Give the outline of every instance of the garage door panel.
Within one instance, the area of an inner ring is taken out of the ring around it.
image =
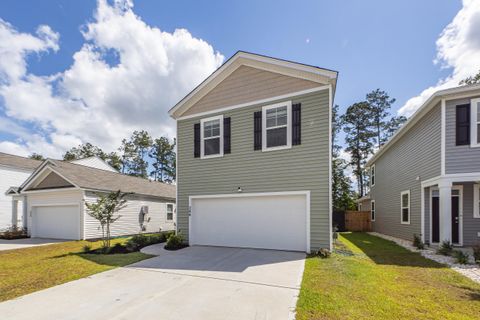
[[[192,244],[220,246],[243,247],[302,251],[306,251],[306,197],[302,195],[257,196],[222,198],[192,199],[191,234]]]
[[[79,207],[74,205],[66,206],[44,206],[34,207],[33,218],[33,236],[41,238],[68,239],[76,240],[80,239],[80,218]]]

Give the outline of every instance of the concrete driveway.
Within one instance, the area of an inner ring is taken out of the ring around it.
[[[71,240],[48,239],[40,238],[27,238],[23,239],[19,239],[9,240],[0,239],[0,251],[8,250],[19,249],[37,246],[53,244],[54,243],[64,242],[69,241],[73,241]]]
[[[296,252],[195,246],[174,252],[165,252],[159,249],[160,256],[140,262],[130,266],[113,270],[31,294],[0,304],[0,313],[4,319],[178,319],[200,320],[229,319],[292,319],[304,266],[305,254]]]

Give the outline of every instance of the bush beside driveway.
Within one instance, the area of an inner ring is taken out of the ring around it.
[[[85,254],[81,252],[85,245],[89,245],[93,249],[101,247],[101,241],[96,242],[78,241],[60,243],[15,250],[0,251],[0,302],[67,282],[89,276],[93,274],[134,263],[153,256],[137,252],[125,254]],[[124,243],[126,238],[114,239],[111,243]]]
[[[425,258],[418,253],[412,252],[392,242],[365,233],[345,233],[340,235],[335,251],[329,259],[313,257],[307,259],[299,299],[297,303],[297,319],[466,319],[477,319],[480,314],[480,285],[461,275],[443,265]]]

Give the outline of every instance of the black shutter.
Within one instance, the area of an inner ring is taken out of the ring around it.
[[[301,104],[299,103],[297,104],[293,104],[292,107],[292,145],[300,145],[301,143]]]
[[[196,158],[200,157],[200,123],[196,123],[195,125],[194,123],[194,157]]]
[[[254,150],[261,150],[262,148],[262,111],[256,111],[258,112],[254,112]]]
[[[456,105],[456,146],[462,145],[466,145],[470,144],[470,104],[466,104],[462,105]]]
[[[230,154],[231,152],[231,118],[229,117],[225,118],[224,119],[223,129],[224,141],[224,154]]]

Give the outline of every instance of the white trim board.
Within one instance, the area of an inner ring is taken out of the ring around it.
[[[214,110],[207,111],[185,116],[182,116],[176,119],[177,121],[195,118],[214,114],[241,108],[248,107],[255,105],[273,102],[277,100],[287,99],[298,96],[302,95],[316,92],[329,89],[332,85],[324,85],[326,86],[321,86],[309,89],[294,92],[277,96],[267,98],[229,106],[220,107]]]
[[[286,191],[284,192],[270,192],[248,193],[225,194],[203,195],[189,196],[189,215],[188,222],[189,242],[193,242],[192,237],[192,229],[191,216],[192,200],[199,199],[231,198],[252,197],[273,196],[304,195],[306,198],[306,244],[307,248],[306,252],[310,253],[311,249],[310,240],[311,239],[310,234],[311,230],[310,229],[310,191]]]

